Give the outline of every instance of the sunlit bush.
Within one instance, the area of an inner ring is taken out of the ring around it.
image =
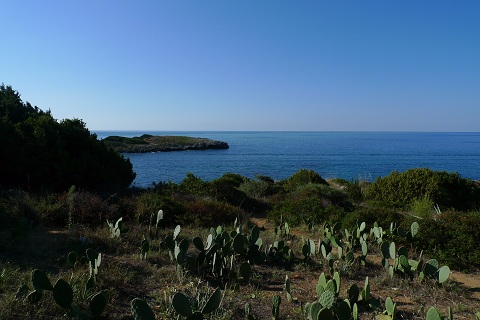
[[[462,178],[458,173],[450,173],[443,171],[433,171],[427,168],[420,168],[416,169],[411,169],[401,173],[395,171],[383,178],[378,178],[375,182],[371,184],[367,190],[369,199],[371,199],[402,203],[407,209],[414,200],[427,197],[442,208],[453,208],[459,210],[467,210],[480,204],[480,188],[474,181]]]
[[[286,191],[291,192],[295,190],[299,186],[311,183],[315,184],[319,184],[328,185],[327,181],[322,178],[318,173],[312,170],[301,169],[295,173],[289,178],[283,181],[282,182]]]

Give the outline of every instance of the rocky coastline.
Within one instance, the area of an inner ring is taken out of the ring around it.
[[[230,148],[227,142],[213,140],[206,138],[201,138],[182,136],[156,136],[145,134],[141,136],[129,138],[128,137],[114,136],[110,136],[102,140],[107,146],[120,153],[139,153],[162,152],[182,151],[191,150],[223,149]]]

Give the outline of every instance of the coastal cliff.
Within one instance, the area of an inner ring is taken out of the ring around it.
[[[213,140],[205,138],[199,138],[183,136],[156,136],[145,134],[141,136],[130,138],[118,136],[110,136],[102,140],[108,147],[120,153],[136,153],[159,152],[181,151],[188,150],[224,149],[228,149],[229,146],[226,142]]]

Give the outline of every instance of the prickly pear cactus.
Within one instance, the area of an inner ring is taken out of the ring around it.
[[[419,229],[419,225],[416,221],[412,223],[410,232],[411,232],[412,237],[415,237],[418,233]]]
[[[90,311],[94,317],[99,316],[105,311],[108,303],[108,295],[106,291],[100,291],[92,297],[89,306]]]
[[[287,301],[291,302],[292,301],[291,288],[291,281],[287,274],[286,276],[285,283],[285,292],[286,290]]]
[[[442,320],[442,318],[440,314],[436,308],[435,307],[431,307],[428,311],[426,316],[426,320]]]
[[[179,314],[183,316],[188,317],[193,314],[192,313],[192,307],[190,302],[187,296],[180,292],[178,292],[173,296],[172,301],[172,305],[175,311]]]
[[[344,300],[339,303],[335,312],[336,315],[339,320],[351,320],[352,316],[351,314],[350,305],[348,300]]]
[[[442,266],[438,271],[438,281],[440,284],[445,282],[449,278],[450,274],[450,270],[448,266]]]
[[[203,308],[201,312],[203,314],[208,314],[213,312],[217,310],[220,305],[222,298],[221,292],[220,288],[217,288],[213,294],[210,297],[206,304]]]
[[[155,320],[155,316],[149,305],[143,300],[139,298],[136,298],[131,301],[131,311],[133,316],[135,320]]]
[[[199,237],[194,237],[192,241],[193,241],[194,246],[200,251],[203,252],[205,250],[202,239]]]
[[[74,266],[77,261],[77,253],[73,251],[72,251],[68,254],[67,259],[67,264],[70,266]]]
[[[53,288],[53,295],[54,299],[59,306],[66,309],[71,309],[71,305],[73,301],[73,291],[71,287],[67,282],[62,279],[58,279]]]
[[[53,290],[53,287],[50,281],[45,273],[37,269],[36,269],[32,271],[32,283],[35,289],[38,290]]]
[[[335,301],[335,296],[333,292],[329,290],[325,290],[320,297],[319,301],[324,308],[330,309],[333,305]]]
[[[280,315],[280,311],[281,297],[277,294],[275,294],[272,299],[272,315],[274,318],[275,319],[279,319]]]
[[[396,309],[396,305],[390,297],[387,297],[385,303],[386,310],[387,314],[393,318],[395,314]]]
[[[353,304],[357,302],[360,292],[359,288],[355,283],[353,284],[352,284],[348,291],[348,295],[349,301]]]
[[[239,270],[240,275],[247,281],[250,279],[252,273],[250,263],[249,263],[246,261],[240,265]]]
[[[173,240],[175,240],[179,234],[181,230],[181,229],[180,225],[177,225],[174,230],[173,236]]]
[[[331,310],[326,308],[322,308],[318,314],[318,320],[333,320],[333,314]]]
[[[31,292],[27,295],[27,301],[31,303],[31,304],[35,304],[39,302],[41,299],[43,295],[42,290],[35,290]]]

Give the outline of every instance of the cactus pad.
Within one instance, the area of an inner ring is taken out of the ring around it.
[[[324,308],[330,309],[333,305],[335,301],[335,297],[333,292],[328,290],[325,290],[320,297],[319,301]]]
[[[136,298],[131,301],[131,308],[132,316],[133,314],[135,320],[155,320],[155,316],[149,305],[143,300],[139,298]]]
[[[204,314],[208,314],[213,312],[219,308],[222,298],[221,292],[220,288],[217,288],[213,294],[210,297],[206,304],[203,308],[201,313]]]
[[[37,269],[36,269],[32,271],[32,281],[33,285],[36,290],[53,290],[53,287],[50,281],[45,273]]]
[[[73,291],[71,287],[66,281],[62,279],[58,279],[53,288],[53,296],[57,304],[61,307],[67,309],[71,309],[71,305],[73,301]]]
[[[190,316],[192,313],[192,307],[188,298],[183,293],[179,292],[178,292],[173,296],[172,301],[172,305],[175,311],[179,314],[186,317]]]
[[[435,307],[431,307],[428,311],[426,316],[426,320],[441,320],[442,318],[440,314],[436,308]]]
[[[108,302],[108,295],[106,291],[101,291],[94,295],[91,300],[89,306],[90,312],[91,312],[93,316],[99,316],[103,313],[107,306]]]
[[[449,277],[450,273],[450,270],[448,266],[442,266],[438,271],[438,281],[440,284],[445,282]]]

